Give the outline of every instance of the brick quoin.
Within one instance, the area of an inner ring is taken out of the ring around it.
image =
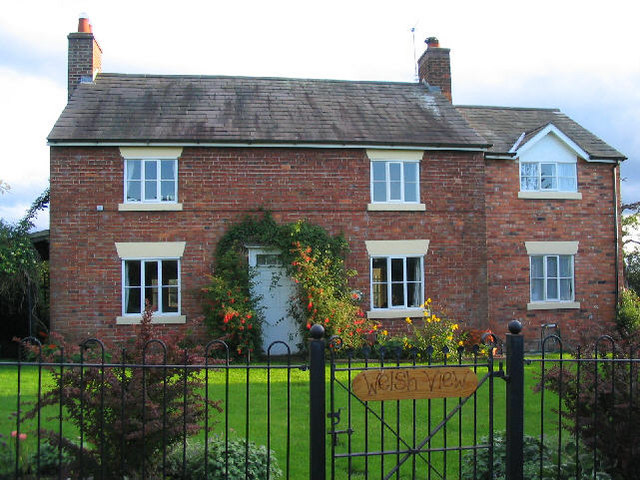
[[[181,311],[187,318],[187,325],[158,325],[158,332],[189,329],[205,340],[205,326],[193,327],[202,314],[199,290],[207,284],[216,245],[229,226],[251,213],[269,209],[280,224],[303,219],[322,226],[333,234],[343,233],[351,248],[346,267],[359,271],[351,285],[364,292],[363,309],[369,309],[369,262],[364,240],[393,240],[430,239],[430,247],[425,259],[425,294],[448,315],[465,325],[481,328],[487,324],[487,258],[484,183],[485,165],[481,152],[426,152],[421,163],[421,200],[426,206],[426,212],[394,212],[366,211],[370,198],[370,164],[364,149],[231,148],[185,148],[179,160],[178,201],[183,204],[183,212],[120,212],[117,205],[123,201],[124,161],[116,147],[51,147],[51,272],[51,325],[53,330],[77,339],[93,337],[119,341],[130,338],[135,327],[116,324],[116,317],[121,315],[122,276],[121,263],[115,248],[115,242],[154,242],[186,241],[186,247],[181,263],[182,298]],[[397,332],[405,319],[384,320],[385,327]],[[103,205],[104,211],[97,211],[96,205]]]

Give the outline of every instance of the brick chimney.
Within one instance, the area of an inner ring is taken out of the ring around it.
[[[101,71],[101,63],[102,51],[94,37],[89,19],[85,15],[81,15],[78,24],[78,31],[68,35],[68,98],[70,98],[77,85],[84,82],[92,82],[97,74]]]
[[[418,60],[418,77],[421,82],[426,81],[430,86],[439,88],[442,93],[450,102],[452,101],[451,84],[450,49],[440,47],[437,37],[429,37],[424,41],[427,45],[427,49]]]

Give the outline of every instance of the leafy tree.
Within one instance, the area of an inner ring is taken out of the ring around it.
[[[22,219],[17,224],[12,224],[0,219],[0,315],[5,319],[2,334],[6,341],[12,335],[22,335],[26,332],[12,330],[10,333],[6,328],[25,325],[24,317],[42,318],[39,330],[46,329],[46,305],[44,301],[43,281],[48,274],[48,265],[41,260],[30,239],[29,232],[34,226],[33,222],[38,213],[49,206],[49,189],[47,188],[32,204]]]

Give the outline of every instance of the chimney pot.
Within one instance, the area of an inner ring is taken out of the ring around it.
[[[88,18],[84,15],[81,15],[78,22],[78,32],[81,33],[92,33],[92,28]]]
[[[435,37],[428,37],[425,41],[425,42],[428,46],[428,48],[439,48],[439,40]]]

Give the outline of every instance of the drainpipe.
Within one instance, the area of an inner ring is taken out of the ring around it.
[[[616,283],[615,288],[615,305],[617,310],[619,298],[619,291],[620,267],[619,263],[620,249],[619,240],[620,242],[619,233],[619,216],[618,205],[619,207],[618,196],[617,169],[619,165],[618,161],[612,168],[614,196],[614,213],[615,221],[614,228],[615,250],[615,279]]]

